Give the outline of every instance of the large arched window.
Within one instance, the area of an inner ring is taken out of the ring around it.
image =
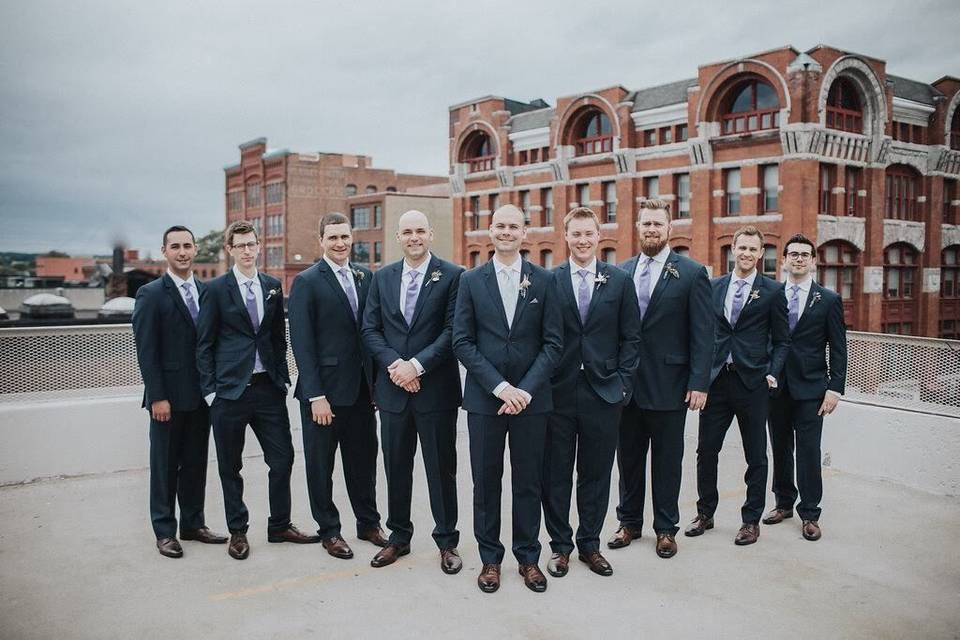
[[[884,333],[895,333],[913,336],[917,311],[917,300],[919,292],[919,281],[918,252],[911,246],[904,243],[897,243],[886,247],[884,254],[884,280],[882,325]]]
[[[950,133],[950,148],[954,150],[960,150],[960,104],[955,109],[951,122]]]
[[[841,295],[844,307],[845,322],[849,327],[854,325],[853,310],[853,302],[856,291],[860,252],[853,244],[840,240],[835,240],[824,244],[818,249],[817,280],[819,284]]]
[[[856,133],[863,133],[863,108],[859,93],[853,82],[847,78],[838,78],[831,86],[828,95],[826,109],[826,127],[834,129]]]
[[[779,124],[779,99],[775,90],[765,81],[756,78],[752,78],[734,86],[725,101],[721,114],[721,130],[724,135],[778,128]]]
[[[490,137],[484,131],[475,131],[466,141],[463,148],[463,155],[461,160],[468,163],[470,172],[488,171],[494,169],[495,153],[493,143]]]
[[[590,109],[581,115],[575,125],[573,136],[577,155],[588,155],[612,151],[613,139],[613,133],[611,121],[607,115],[598,109]]]
[[[891,165],[886,171],[885,218],[915,221],[922,219],[922,203],[917,200],[922,195],[921,178],[918,172],[911,167],[904,165]]]

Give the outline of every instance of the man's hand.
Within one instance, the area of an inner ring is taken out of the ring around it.
[[[171,406],[168,400],[160,400],[151,403],[151,417],[158,422],[166,422],[170,420],[171,414]]]
[[[416,368],[410,361],[397,360],[388,367],[388,371],[392,382],[397,385],[406,388],[406,385],[418,378],[418,373]]]
[[[417,393],[421,387],[419,378],[415,378],[415,379],[408,383],[400,386],[405,390],[410,393]]]
[[[833,393],[827,392],[824,397],[823,401],[818,411],[818,416],[826,416],[833,412],[838,404],[840,397]]]
[[[510,415],[514,415],[518,414],[526,408],[531,400],[531,396],[526,392],[513,386],[508,384],[500,393],[498,397],[505,403],[498,412],[498,415],[506,414]]]
[[[330,426],[334,417],[335,417],[329,404],[326,398],[321,398],[311,402],[311,408],[312,418],[314,422],[322,426]]]
[[[688,404],[689,410],[696,411],[702,410],[706,404],[708,393],[704,392],[692,390],[688,390],[685,397],[685,402]]]
[[[778,388],[778,383],[776,378],[769,374],[765,377],[768,384],[768,388],[773,389]]]

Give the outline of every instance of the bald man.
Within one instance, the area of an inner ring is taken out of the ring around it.
[[[419,438],[426,475],[431,509],[435,525],[432,534],[440,552],[440,565],[443,573],[454,574],[461,570],[462,562],[458,552],[456,473],[456,422],[461,399],[459,371],[451,346],[453,317],[462,268],[439,258],[430,252],[434,235],[427,215],[412,209],[400,217],[396,237],[405,258],[381,269],[373,277],[364,317],[362,336],[375,361],[376,375],[374,398],[379,409],[382,445],[387,482],[389,543],[375,555],[371,562],[372,567],[388,566],[409,552],[414,528],[411,519],[411,509],[414,459]]]

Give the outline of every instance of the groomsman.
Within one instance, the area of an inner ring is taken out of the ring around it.
[[[210,424],[208,407],[202,396],[195,358],[197,342],[196,323],[199,310],[198,301],[205,286],[195,279],[192,268],[197,250],[193,233],[184,226],[172,226],[164,232],[161,252],[168,264],[167,272],[160,278],[140,288],[137,293],[133,317],[133,327],[139,365],[145,385],[143,405],[150,413],[150,512],[158,550],[161,555],[173,558],[183,557],[182,547],[176,537],[177,525],[175,502],[180,504],[180,538],[221,545],[227,542],[227,537],[212,532],[204,524],[204,505]]]
[[[713,516],[718,503],[717,473],[718,455],[731,422],[736,417],[740,430],[746,462],[746,500],[741,510],[742,524],[734,540],[736,545],[748,545],[757,542],[767,480],[766,423],[770,388],[776,388],[790,344],[784,285],[757,272],[757,264],[764,252],[763,234],[753,226],[745,226],[736,231],[733,238],[734,272],[714,279],[712,307],[716,318],[716,338],[708,402],[700,414],[697,457],[698,514],[685,530],[686,536],[698,536],[714,526]]]
[[[303,534],[290,521],[291,506],[290,477],[294,458],[286,402],[289,375],[286,360],[286,342],[281,281],[257,271],[260,244],[254,227],[248,221],[235,221],[228,226],[224,235],[225,246],[235,263],[232,269],[209,283],[201,297],[198,331],[197,361],[202,387],[211,408],[214,435],[228,527],[231,534],[228,554],[239,561],[249,556],[249,544],[246,536],[249,516],[243,498],[242,459],[246,428],[249,423],[258,440],[269,470],[269,494],[270,514],[267,530],[269,542],[316,543],[320,538]]]
[[[440,565],[443,573],[454,574],[462,569],[462,561],[456,549],[458,543],[456,479],[456,426],[461,397],[459,369],[452,350],[452,327],[459,281],[463,269],[439,258],[430,252],[434,236],[427,215],[412,209],[399,218],[397,236],[404,258],[379,270],[373,277],[364,314],[363,338],[374,359],[377,369],[374,397],[379,410],[383,451],[388,491],[388,527],[391,531],[389,544],[376,554],[370,565],[383,568],[408,554],[414,527],[410,519],[414,460],[419,436],[426,474],[430,503],[435,524],[433,538],[440,551]]]
[[[562,349],[562,321],[556,297],[553,274],[522,259],[519,250],[526,233],[522,212],[514,205],[504,205],[494,212],[488,232],[496,253],[489,262],[461,276],[453,330],[453,350],[467,371],[462,404],[468,413],[471,464],[474,486],[474,530],[483,564],[478,580],[479,589],[490,594],[500,586],[500,567],[505,550],[500,540],[501,489],[505,440],[509,437],[512,487],[513,552],[526,586],[536,592],[545,592],[548,582],[538,566],[541,547],[539,540],[543,462],[547,418],[553,407],[549,377],[559,362]]]
[[[377,450],[376,421],[371,395],[373,365],[362,343],[360,329],[372,273],[366,268],[351,263],[352,233],[349,221],[342,213],[328,213],[319,222],[319,240],[323,258],[294,278],[289,302],[290,338],[299,373],[294,395],[300,400],[306,479],[311,510],[324,548],[334,558],[351,559],[353,552],[342,536],[339,512],[333,501],[333,473],[338,446],[347,491],[356,521],[357,537],[382,547],[386,545],[376,504],[376,470]]]
[[[838,294],[817,284],[812,277],[816,264],[816,248],[812,241],[798,233],[789,239],[783,249],[788,275],[785,289],[791,338],[790,347],[780,381],[779,391],[770,401],[769,427],[773,456],[773,490],[776,506],[763,519],[764,524],[773,525],[793,516],[793,506],[799,494],[794,481],[794,443],[796,443],[796,476],[800,499],[797,510],[802,522],[802,536],[813,542],[821,538],[819,503],[822,497],[821,444],[823,417],[832,413],[844,391],[847,359],[843,302]],[[829,346],[829,361],[825,357]]]
[[[618,424],[623,405],[632,391],[632,376],[637,364],[640,326],[635,293],[628,276],[616,267],[597,260],[596,255],[600,232],[600,222],[592,209],[580,207],[570,211],[564,219],[565,237],[571,258],[554,270],[563,321],[563,352],[552,381],[554,411],[548,419],[543,485],[543,505],[545,524],[551,539],[552,556],[547,565],[548,572],[555,577],[563,577],[568,573],[570,555],[574,549],[573,532],[569,519],[574,467],[577,471],[577,509],[579,520],[576,541],[579,557],[594,572],[603,576],[613,575],[612,567],[599,551],[599,537],[609,502],[610,478],[617,444]]]
[[[620,527],[607,544],[612,549],[624,548],[641,535],[647,476],[647,452],[651,451],[651,490],[654,517],[653,528],[657,538],[656,551],[660,558],[671,558],[677,553],[676,534],[679,529],[679,501],[687,410],[700,411],[707,401],[715,324],[710,308],[710,285],[706,270],[702,265],[672,251],[668,245],[671,222],[670,203],[652,198],[641,203],[637,224],[641,253],[621,265],[630,274],[637,292],[638,312],[642,324],[639,364],[632,382],[632,400],[624,410],[619,429],[618,459],[620,474],[620,500],[617,510]]]

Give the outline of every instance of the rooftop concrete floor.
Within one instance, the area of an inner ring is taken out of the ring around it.
[[[461,549],[465,569],[457,576],[446,576],[439,569],[421,466],[416,471],[413,553],[388,568],[372,569],[368,563],[376,548],[356,539],[339,472],[336,499],[345,523],[344,534],[357,556],[349,561],[332,559],[319,547],[266,543],[266,467],[258,456],[245,461],[246,496],[251,512],[251,557],[242,563],[227,557],[226,547],[184,542],[185,558],[169,560],[156,553],[147,513],[148,473],[143,470],[52,480],[0,489],[0,638],[440,638],[611,638],[615,636],[735,638],[960,638],[960,556],[956,531],[960,525],[960,499],[929,494],[886,482],[825,470],[824,538],[815,544],[802,540],[797,519],[762,529],[758,544],[740,548],[731,542],[739,524],[743,463],[735,428],[721,457],[721,501],[716,528],[696,540],[679,536],[679,554],[669,561],[657,558],[651,531],[627,549],[605,552],[616,572],[609,578],[598,577],[574,560],[568,577],[550,580],[546,594],[525,590],[509,551],[509,496],[504,501],[504,541],[508,551],[501,590],[494,595],[482,594],[474,583],[480,564],[472,535],[471,490],[466,432],[459,432]],[[294,522],[306,530],[311,527],[300,454],[293,474]],[[694,444],[689,427],[681,508],[684,522],[694,514]],[[210,466],[206,517],[211,528],[224,532],[222,500],[215,466]],[[614,531],[615,488],[603,538]],[[385,485],[381,476],[378,488],[381,509],[385,511]],[[549,556],[545,531],[542,568]]]

